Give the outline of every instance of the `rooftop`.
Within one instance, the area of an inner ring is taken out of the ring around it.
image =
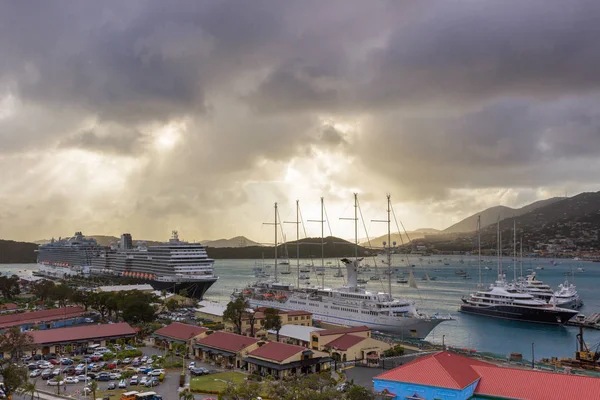
[[[0,304],[0,311],[11,311],[16,310],[20,307],[13,303],[6,303],[4,304]]]
[[[225,310],[226,310],[226,306],[218,302],[204,300],[199,303],[201,307],[196,309],[196,311],[206,314],[211,315],[222,317]]]
[[[130,285],[121,285],[105,286],[101,286],[96,289],[100,292],[106,292],[127,291],[135,290],[142,291],[152,291],[154,290],[152,286],[148,284],[134,284]]]
[[[237,334],[220,331],[217,331],[195,342],[198,343],[196,344],[232,352],[238,352],[260,341],[258,339]]]
[[[67,307],[65,308],[61,308],[37,311],[20,313],[0,316],[0,329],[27,324],[32,324],[36,323],[61,320],[75,317],[84,314],[85,312],[84,308],[80,307]]]
[[[329,347],[338,350],[346,351],[355,345],[367,339],[366,337],[348,334],[344,334],[344,335],[328,343],[325,347]]]
[[[209,329],[193,325],[185,324],[177,322],[173,322],[167,326],[159,329],[153,333],[157,335],[174,339],[186,341],[207,331]]]
[[[316,331],[320,331],[323,329],[310,326],[306,326],[290,324],[286,324],[281,327],[279,334],[283,337],[293,338],[294,339],[309,342],[311,333]],[[276,334],[275,330],[267,331],[272,334]]]
[[[28,334],[32,336],[34,344],[40,344],[61,343],[104,338],[111,337],[118,337],[133,336],[135,333],[134,329],[126,323],[122,323],[110,324],[92,325],[73,327],[52,329],[33,331]]]
[[[321,336],[325,336],[350,333],[367,332],[371,329],[366,326],[358,326],[356,327],[328,329],[317,332]]]
[[[462,390],[474,382],[478,381],[474,394],[498,398],[536,400],[559,399],[572,399],[587,400],[597,399],[600,392],[600,379],[590,377],[512,368],[506,368],[447,352],[441,352],[425,356],[377,376],[373,379],[384,380]]]
[[[255,350],[249,353],[249,357],[257,357],[275,361],[280,362],[299,353],[310,350],[304,347],[282,343],[276,342],[269,342]]]

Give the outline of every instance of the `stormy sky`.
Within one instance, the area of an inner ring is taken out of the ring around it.
[[[196,240],[245,235],[259,241],[269,241],[271,228],[261,224],[272,217],[272,203],[278,200],[282,219],[295,219],[295,199],[300,199],[304,219],[319,219],[319,197],[323,196],[334,235],[352,237],[352,223],[338,219],[352,216],[352,193],[358,191],[369,234],[381,234],[385,227],[368,220],[385,216],[385,193],[391,193],[396,214],[408,228],[444,228],[470,214],[492,205],[521,206],[538,199],[599,189],[600,177],[600,1],[537,1],[276,1],[72,1],[0,1],[0,238],[31,240],[68,235],[79,229],[89,234],[133,233],[134,238],[165,239],[177,228],[185,239]],[[320,227],[307,223],[308,234],[319,235]]]

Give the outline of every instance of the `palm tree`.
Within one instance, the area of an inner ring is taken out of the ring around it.
[[[92,381],[89,387],[91,391],[93,396],[93,400],[96,400],[96,392],[98,388],[98,385],[96,381]]]
[[[37,390],[35,382],[27,381],[29,382],[24,383],[22,387],[20,388],[18,392],[23,395],[26,396],[30,397],[31,400],[34,400],[35,398],[40,399],[39,394]]]

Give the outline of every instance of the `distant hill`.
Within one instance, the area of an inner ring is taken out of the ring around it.
[[[518,216],[506,218],[500,221],[500,226],[504,251],[509,253],[512,249],[513,231],[513,223],[516,227],[518,240],[523,239],[525,251],[529,251],[550,244],[558,245],[562,248],[574,251],[596,251],[600,249],[600,192],[584,193],[570,198],[562,198],[539,207],[533,207],[533,210]],[[424,240],[425,244],[429,245],[438,250],[471,251],[476,249],[476,232],[437,235]],[[490,250],[496,248],[497,228],[495,223],[481,229],[482,250]]]
[[[563,197],[556,197],[548,199],[537,201],[526,206],[516,209],[504,206],[498,206],[492,207],[472,215],[453,225],[445,229],[441,232],[442,234],[453,233],[472,232],[477,229],[477,220],[478,216],[481,216],[481,224],[482,228],[494,224],[499,220],[516,217],[523,215],[540,208],[560,201],[566,199]]]
[[[230,239],[207,240],[201,241],[202,244],[208,247],[218,248],[222,248],[226,247],[230,248],[235,247],[244,247],[261,246],[261,244],[253,241],[249,239],[244,236],[237,236]]]
[[[438,234],[442,231],[436,229],[430,228],[422,228],[412,231],[407,231],[401,235],[397,233],[391,233],[391,239],[392,243],[395,242],[399,245],[406,243],[412,240],[424,238],[426,234],[427,235],[433,235]],[[387,234],[373,238],[370,238],[370,245],[373,247],[382,247],[383,240],[387,242]],[[360,244],[367,247],[369,246],[369,241],[365,238],[359,240]]]
[[[274,259],[274,246],[250,246],[248,247],[207,247],[208,256],[215,259],[258,259],[262,258],[269,259]],[[326,258],[335,257],[345,257],[354,255],[354,244],[345,240],[335,237],[324,237],[324,255]],[[317,259],[321,257],[321,237],[317,238],[308,238],[299,240],[300,257]],[[293,241],[278,246],[278,258],[283,259],[288,254],[290,259],[296,258],[297,241]],[[358,252],[359,256],[364,256],[369,254],[369,250],[359,245]]]
[[[38,245],[34,243],[24,242],[20,242],[9,240],[0,240],[0,264],[7,263],[17,264],[22,263],[35,263],[37,258],[37,253],[34,252],[38,249]]]

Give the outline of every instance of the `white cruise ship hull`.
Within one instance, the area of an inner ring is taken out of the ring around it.
[[[405,338],[415,338],[422,339],[428,336],[435,327],[446,319],[431,317],[393,317],[381,315],[375,316],[361,313],[361,310],[350,311],[338,310],[333,311],[325,307],[325,304],[312,301],[303,301],[304,304],[295,303],[289,300],[283,302],[275,300],[262,300],[254,298],[248,298],[251,307],[264,307],[275,308],[283,310],[298,310],[312,312],[314,320],[335,324],[349,326],[366,326],[373,330],[387,333]]]

